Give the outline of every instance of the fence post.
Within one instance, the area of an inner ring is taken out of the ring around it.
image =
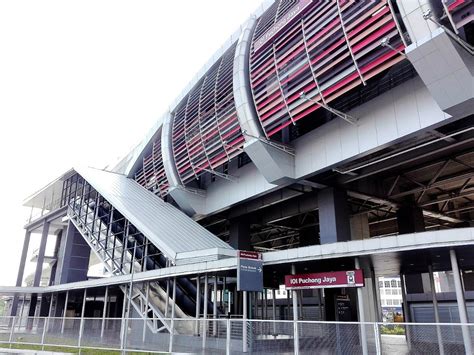
[[[298,321],[298,306],[297,295],[297,291],[293,289],[292,291],[293,311],[293,317],[294,345],[294,354],[297,355],[299,354],[299,342]],[[291,271],[292,275],[296,274],[295,270],[295,266],[293,263],[291,266]]]
[[[9,340],[9,348],[13,347],[12,346],[13,335],[15,326],[16,317],[13,317],[12,326],[10,331]],[[21,319],[20,317],[20,321],[21,323]]]
[[[81,344],[83,333],[84,326],[83,328],[84,322],[85,309],[87,294],[87,288],[84,289],[83,298],[81,314],[81,317],[79,333],[78,346],[80,351]]]
[[[242,329],[243,350],[242,348],[243,353],[245,353],[248,351],[247,336],[248,328],[247,330],[248,307],[247,300],[248,302],[247,291],[243,291],[243,310]]]
[[[81,317],[80,324],[79,334],[78,343],[78,347],[80,350],[82,340],[83,332],[83,325],[84,319],[85,318]]]
[[[382,354],[381,347],[380,337],[379,330],[379,323],[373,323],[374,329],[374,336],[376,352],[377,355],[381,355]]]
[[[227,318],[226,327],[226,354],[229,355],[230,355],[231,351],[231,343],[230,345],[231,339],[231,322],[230,318]]]
[[[173,286],[172,293],[173,297],[172,300],[171,319],[171,323],[170,327],[171,327],[170,331],[169,340],[169,351],[171,354],[173,350],[173,346],[175,327],[174,323],[175,319],[176,299],[176,277],[174,277],[173,282]]]
[[[44,342],[46,330],[49,322],[49,317],[45,318],[45,320],[43,324],[43,329],[41,341],[41,349],[44,350]]]

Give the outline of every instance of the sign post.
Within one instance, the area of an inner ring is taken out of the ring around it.
[[[263,262],[261,257],[261,253],[250,251],[239,251],[238,257],[237,270],[237,291],[251,291],[262,292],[263,288]]]
[[[263,263],[261,253],[250,251],[238,251],[237,274],[237,291],[243,291],[243,332],[242,336],[243,344],[243,351],[245,354],[248,350],[248,331],[247,314],[248,310],[247,299],[247,292],[250,291],[261,292],[263,289]]]

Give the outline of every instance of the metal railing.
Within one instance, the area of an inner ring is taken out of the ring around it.
[[[64,206],[61,199],[57,199],[52,201],[46,202],[46,200],[41,208],[32,208],[28,217],[26,220],[27,224],[35,221],[43,216]]]
[[[173,332],[154,333],[146,326],[146,322],[140,318],[98,318],[36,317],[32,318],[8,317],[0,317],[0,347],[12,347],[16,345],[48,347],[64,347],[88,349],[102,349],[122,351],[143,351],[155,353],[180,352],[199,352],[220,354],[265,353],[284,353],[307,354],[323,353],[332,354],[362,354],[365,348],[367,354],[389,354],[395,352],[399,354],[427,353],[432,354],[459,354],[466,353],[466,346],[472,348],[474,336],[474,324],[444,323],[397,323],[345,322],[263,320],[221,319],[211,318],[167,319],[173,326]],[[242,342],[244,330],[247,334],[247,343]],[[366,346],[362,346],[362,341],[366,341]],[[469,337],[465,338],[467,329]],[[299,339],[295,343],[295,336]]]

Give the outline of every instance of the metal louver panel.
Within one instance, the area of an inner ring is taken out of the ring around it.
[[[459,29],[468,24],[474,21],[474,1],[470,0],[440,0],[444,8],[445,13],[447,16],[456,33]]]
[[[154,140],[151,153],[143,157],[143,163],[141,167],[135,175],[134,180],[147,189],[153,192],[163,199],[168,194],[169,188],[169,184],[164,169],[161,151],[161,134],[158,134],[157,138]]]
[[[244,141],[237,117],[233,94],[233,61],[236,44],[233,44],[224,54],[208,71],[205,75],[192,89],[176,108],[172,124],[172,147],[178,173],[182,183],[186,184],[207,171],[213,171],[239,154]]]
[[[296,1],[280,0],[275,3],[258,21],[252,42],[250,57],[251,87],[259,120],[267,137],[271,136],[319,108],[317,104],[300,98],[300,94],[303,90],[309,98],[326,104],[402,60],[403,56],[389,48],[381,46],[381,40],[386,37],[390,40],[390,44],[398,50],[403,50],[404,46],[390,6],[386,1],[322,1],[300,0]]]

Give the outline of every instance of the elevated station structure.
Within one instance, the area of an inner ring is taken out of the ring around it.
[[[182,317],[199,315],[269,317],[267,292],[241,293],[237,285],[238,250],[263,253],[263,289],[279,291],[285,275],[363,270],[365,286],[299,290],[290,298],[273,302],[275,318],[288,320],[298,306],[301,319],[377,321],[382,319],[377,276],[401,276],[403,310],[406,321],[474,322],[474,261],[470,256],[474,250],[474,58],[473,5],[471,1],[406,0],[352,1],[279,0],[265,2],[214,55],[144,138],[111,172],[87,168],[73,168],[26,200],[25,205],[44,212],[27,223],[24,247],[16,287],[1,289],[14,296],[10,314],[63,315],[86,301],[88,314],[120,315],[124,300],[129,300],[135,313],[148,320],[152,331],[171,330],[165,319],[173,303],[173,314]],[[21,287],[31,234],[42,234],[33,287]],[[47,242],[55,234],[56,246],[49,286],[39,287]],[[91,280],[87,274],[91,251],[100,259],[108,277]],[[430,281],[434,273],[447,279],[438,291]],[[337,307],[341,296],[350,304],[342,318]],[[29,310],[18,309],[20,299],[29,299]]]

